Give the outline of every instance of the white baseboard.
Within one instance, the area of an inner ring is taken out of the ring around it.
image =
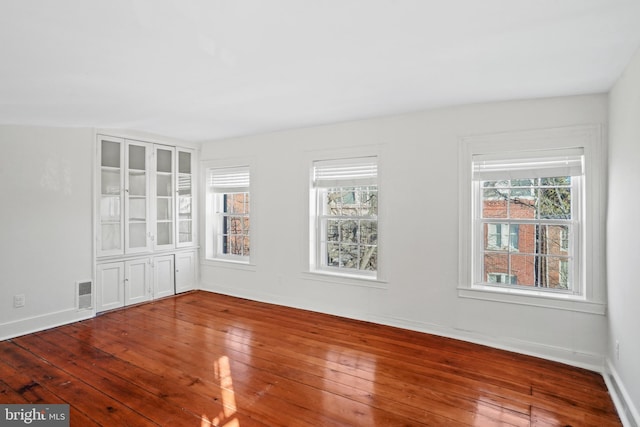
[[[640,427],[640,414],[638,410],[634,405],[626,389],[611,360],[607,358],[606,363],[606,372],[604,376],[605,381],[624,427]]]
[[[390,326],[452,338],[542,358],[602,373],[604,372],[604,359],[602,355],[576,351],[572,349],[551,346],[543,344],[510,338],[489,336],[473,332],[395,317],[370,313],[362,315],[355,313],[344,313],[328,312],[296,300],[283,300],[282,296],[253,292],[243,292],[226,286],[201,284],[200,289],[236,297],[245,298],[268,303],[286,305],[290,307],[298,308],[362,320]]]
[[[604,369],[604,357],[598,354],[576,351],[571,349],[505,337],[492,336],[464,330],[389,316],[372,314],[369,320],[378,323],[402,328],[461,340],[504,350],[542,358],[602,373]]]
[[[78,310],[74,308],[73,309],[65,310],[27,318],[5,323],[0,325],[0,340],[4,340],[48,329],[86,319],[96,316],[93,310]]]

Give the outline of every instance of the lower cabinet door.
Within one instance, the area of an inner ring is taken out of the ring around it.
[[[176,293],[183,292],[194,289],[196,277],[196,267],[195,263],[196,257],[196,251],[192,252],[182,252],[176,253]]]
[[[124,282],[125,282],[125,262],[114,262],[116,263],[98,264],[96,268],[96,289],[97,287],[96,309],[98,312],[123,307],[125,302]]]
[[[153,291],[154,298],[158,298],[175,294],[174,260],[174,255],[166,255],[166,256],[153,257],[154,275],[154,293]]]
[[[125,305],[134,304],[150,300],[151,298],[150,279],[150,260],[147,258],[137,260],[125,261]]]

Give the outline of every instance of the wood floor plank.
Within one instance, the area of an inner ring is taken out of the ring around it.
[[[0,397],[0,401],[70,403],[73,425],[137,425],[254,427],[275,426],[504,426],[620,426],[620,422],[600,374],[546,360],[441,337],[348,319],[204,292],[193,292],[103,314],[88,320],[0,343]]]
[[[374,399],[370,399],[370,391],[375,385],[373,381],[346,374],[349,378],[341,383],[349,387],[340,387],[340,383],[331,380],[331,374],[338,371],[334,369],[327,371],[326,366],[328,357],[325,353],[324,358],[317,358],[319,369],[309,365],[307,361],[303,360],[304,354],[297,349],[290,352],[284,346],[280,346],[276,352],[270,353],[269,360],[263,360],[261,368],[293,380],[311,383],[318,381],[322,385],[316,385],[334,393],[383,409],[393,408],[397,412],[403,409],[403,405],[391,400],[391,397],[397,397],[396,393],[402,392],[407,395],[406,401],[410,401],[415,407],[413,413],[406,411],[407,416],[416,416],[420,419],[425,417],[424,407],[430,407],[429,411],[445,416],[449,414],[452,406],[459,412],[466,410],[470,412],[469,417],[484,419],[485,423],[489,423],[496,419],[505,420],[509,418],[514,425],[528,425],[528,405],[526,409],[526,422],[521,413],[516,413],[499,405],[491,404],[490,399],[479,402],[475,394],[473,400],[464,400],[466,396],[459,395],[452,393],[443,394],[431,387],[427,390],[417,388],[415,384],[416,377],[411,378],[411,383],[402,384],[398,376],[394,377],[388,373],[389,381],[382,391]],[[267,345],[263,345],[254,341],[253,343],[241,343],[242,346],[250,345],[269,353],[264,347],[275,347]],[[154,322],[155,328],[147,332],[155,334],[162,334],[163,330],[159,327],[160,321]],[[192,330],[194,323],[186,323],[180,327],[186,331]],[[244,353],[238,352],[233,355],[234,360],[239,361]],[[286,366],[293,365],[299,368],[304,365],[304,372]],[[380,383],[382,373],[378,369],[376,383]],[[396,383],[405,390],[393,390]],[[308,372],[316,376],[301,377]],[[283,356],[291,353],[291,358],[286,360]],[[360,387],[353,387],[359,381]],[[229,335],[227,335],[227,345],[229,342]],[[233,343],[234,336],[230,335]],[[386,393],[389,389],[393,393]],[[233,350],[227,347],[228,352]],[[279,366],[288,367],[283,369]]]

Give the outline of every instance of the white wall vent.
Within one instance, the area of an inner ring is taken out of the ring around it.
[[[77,306],[79,310],[84,310],[92,308],[92,295],[93,287],[91,281],[84,281],[80,282],[76,282],[77,298]]]

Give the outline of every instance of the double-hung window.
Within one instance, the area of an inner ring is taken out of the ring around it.
[[[244,262],[249,262],[251,249],[250,240],[250,176],[248,167],[234,167],[232,168],[214,168],[208,169],[209,208],[210,218],[207,219],[208,223],[207,232],[211,234],[206,240],[210,243],[207,249],[208,258]]]
[[[317,161],[313,162],[311,203],[314,219],[311,229],[312,254],[311,265],[313,271],[328,272],[371,278],[377,278],[378,258],[378,205],[377,156],[345,159]]]
[[[475,250],[474,259],[474,283],[485,285],[516,287],[574,294],[581,293],[579,267],[583,256],[580,247],[582,228],[582,201],[583,151],[577,148],[570,150],[550,150],[542,152],[490,154],[473,156],[474,232]]]
[[[605,194],[606,146],[603,142],[603,130],[598,124],[581,126],[489,134],[461,137],[459,148],[459,272],[458,293],[461,297],[591,313],[604,314],[606,296],[604,267]]]

